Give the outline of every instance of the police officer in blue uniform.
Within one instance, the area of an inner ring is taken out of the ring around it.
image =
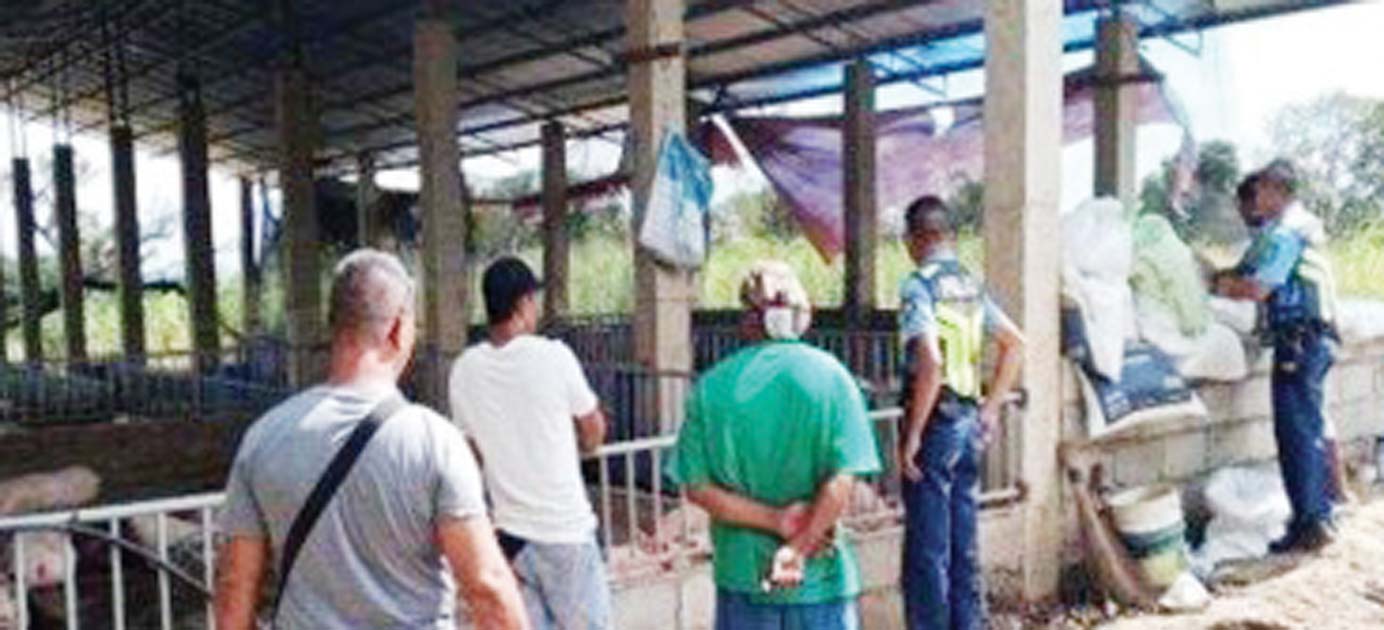
[[[1240,191],[1242,202],[1241,214],[1253,234],[1252,244],[1235,270],[1216,279],[1217,292],[1230,298],[1257,300],[1265,305],[1266,331],[1273,348],[1272,401],[1279,464],[1294,513],[1285,536],[1271,545],[1273,553],[1319,549],[1335,539],[1331,519],[1327,454],[1324,436],[1324,380],[1334,360],[1336,340],[1333,326],[1336,314],[1335,283],[1324,247],[1326,240],[1321,221],[1304,209],[1295,197],[1297,178],[1293,166],[1280,159],[1246,179]]]
[[[900,451],[906,519],[902,569],[906,623],[909,630],[982,630],[984,626],[983,593],[977,547],[977,525],[980,459],[983,441],[995,431],[1004,398],[1017,379],[1023,342],[1021,331],[985,295],[979,282],[956,260],[953,229],[951,213],[940,199],[929,195],[917,200],[906,209],[906,245],[917,268],[906,276],[901,289],[900,332],[904,347],[904,385]],[[998,346],[996,368],[987,397],[982,398],[980,366],[985,337],[991,337]]]

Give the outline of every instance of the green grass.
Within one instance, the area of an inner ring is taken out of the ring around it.
[[[828,265],[803,237],[786,240],[764,237],[746,237],[714,245],[708,264],[698,276],[701,286],[700,308],[733,308],[738,306],[738,285],[746,269],[757,260],[768,258],[785,260],[796,269],[815,304],[822,307],[839,305],[843,291],[843,266],[840,260]],[[611,236],[596,236],[572,244],[569,296],[574,314],[630,313],[633,303],[632,247],[628,240]],[[1342,296],[1384,299],[1384,223],[1380,223],[1333,242],[1330,248]],[[152,353],[189,348],[186,302],[179,294],[150,294],[145,296],[147,346]],[[118,303],[113,293],[88,292],[86,304],[88,350],[92,357],[119,353]],[[879,242],[877,287],[879,304],[887,308],[897,306],[899,284],[912,265],[901,243],[894,239]],[[240,283],[238,277],[222,280],[218,300],[223,322],[235,328],[240,325]],[[63,353],[61,312],[53,312],[42,320],[45,355],[56,357]],[[978,237],[967,235],[959,243],[959,256],[974,272],[981,273],[982,244]],[[272,331],[281,316],[276,274],[269,274],[264,308]],[[9,357],[19,358],[23,350],[17,326],[8,336]],[[541,269],[542,253],[532,248],[519,253],[536,269]],[[484,319],[478,301],[471,309],[475,322]],[[222,337],[227,347],[236,341],[229,332]]]
[[[1384,299],[1384,221],[1356,231],[1350,238],[1333,242],[1330,251],[1340,294],[1344,296]]]

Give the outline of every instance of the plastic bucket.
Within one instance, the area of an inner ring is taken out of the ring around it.
[[[1169,587],[1188,566],[1185,542],[1185,528],[1180,495],[1175,488],[1164,486],[1148,486],[1123,491],[1109,497],[1107,501],[1115,527],[1132,557],[1138,562],[1146,584],[1161,589]]]

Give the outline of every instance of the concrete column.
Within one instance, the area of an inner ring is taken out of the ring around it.
[[[875,82],[872,68],[867,60],[860,59],[846,67],[846,89],[844,94],[843,163],[843,185],[846,246],[844,307],[849,318],[858,322],[876,306],[876,267],[877,233],[875,108],[874,104]]]
[[[1095,171],[1095,194],[1103,196],[1115,196],[1127,205],[1133,204],[1137,199],[1136,156],[1138,101],[1138,84],[1134,79],[1141,71],[1137,44],[1138,23],[1123,12],[1111,17],[1102,17],[1098,22],[1097,65],[1097,82],[1094,103]]]
[[[551,121],[542,127],[542,151],[543,257],[545,290],[544,301],[546,322],[557,322],[569,314],[568,294],[570,259],[569,239],[566,230],[568,207],[567,189],[568,185],[565,146],[565,129],[559,121]]]
[[[375,206],[379,198],[379,192],[375,184],[376,169],[373,155],[365,152],[357,156],[358,176],[356,191],[357,229],[357,246],[362,247],[383,248],[382,227],[378,210]]]
[[[1024,330],[1028,342],[1024,351],[1023,384],[1030,396],[1022,430],[1021,478],[1029,485],[1025,503],[1023,587],[1027,599],[1046,599],[1057,591],[1062,532],[1061,477],[1057,458],[1061,427],[1059,332],[1059,216],[1062,110],[1061,38],[1061,4],[1047,0],[992,0],[986,4],[985,31],[987,41],[985,114],[985,244],[987,281],[1003,307]]]
[[[117,247],[118,282],[120,295],[121,338],[125,361],[143,365],[146,353],[146,339],[142,298],[143,286],[140,263],[140,240],[137,206],[135,160],[132,129],[126,125],[117,123],[110,131],[115,236]]]
[[[240,258],[243,288],[242,295],[242,331],[245,336],[252,337],[261,333],[261,309],[260,305],[262,297],[261,268],[256,264],[254,250],[255,228],[254,186],[249,178],[242,175],[239,179],[240,191],[240,213],[241,223]]]
[[[193,349],[202,370],[211,371],[219,362],[219,321],[216,299],[216,279],[211,230],[211,207],[208,177],[207,129],[200,87],[195,78],[179,76],[179,122],[178,145],[182,172],[183,224],[185,271]]]
[[[422,279],[421,298],[424,333],[418,370],[423,399],[442,408],[446,401],[446,372],[448,363],[465,347],[469,320],[467,306],[468,272],[466,244],[466,212],[457,133],[458,122],[457,43],[450,22],[429,16],[416,24],[413,65],[416,117],[421,181],[420,198],[423,228],[421,254]]]
[[[53,150],[55,214],[57,222],[60,277],[60,302],[62,307],[67,358],[71,362],[84,362],[87,358],[84,313],[84,289],[76,206],[74,160],[72,146],[65,144],[56,144]]]
[[[311,108],[308,77],[301,67],[291,65],[279,69],[276,78],[276,103],[280,148],[279,173],[283,207],[281,265],[283,274],[284,304],[288,341],[291,346],[289,374],[293,385],[300,386],[315,382],[322,377],[324,362],[316,359],[316,349],[326,341],[322,311],[320,256],[313,175],[317,120]]]
[[[17,248],[22,311],[21,322],[25,360],[31,363],[40,363],[43,358],[41,327],[42,306],[40,281],[35,243],[36,224],[33,205],[33,197],[30,164],[28,158],[14,158],[12,169],[14,189],[13,194],[16,212]]]
[[[635,234],[640,227],[657,165],[658,152],[665,132],[685,131],[686,71],[683,44],[684,0],[626,0],[627,51],[630,57],[628,75],[630,130],[634,138],[634,165],[632,183]],[[696,285],[693,273],[661,264],[636,244],[635,249],[635,305],[633,316],[635,360],[651,370],[689,372],[692,368],[691,317],[696,298]],[[657,400],[651,402],[663,429],[668,429],[681,408],[684,392],[667,379],[659,379]]]

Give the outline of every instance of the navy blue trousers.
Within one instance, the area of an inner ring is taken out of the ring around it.
[[[902,576],[906,623],[908,630],[983,630],[985,616],[982,581],[977,542],[977,524],[981,444],[981,433],[976,405],[967,402],[945,401],[929,421],[917,459],[924,478],[916,483],[905,478],[902,490],[906,513]]]
[[[1274,366],[1271,379],[1275,435],[1279,462],[1286,490],[1293,509],[1291,528],[1298,529],[1329,519],[1331,510],[1328,478],[1329,470],[1323,434],[1324,426],[1323,406],[1325,378],[1334,361],[1332,343],[1326,332],[1309,328],[1280,336],[1274,344]]]

